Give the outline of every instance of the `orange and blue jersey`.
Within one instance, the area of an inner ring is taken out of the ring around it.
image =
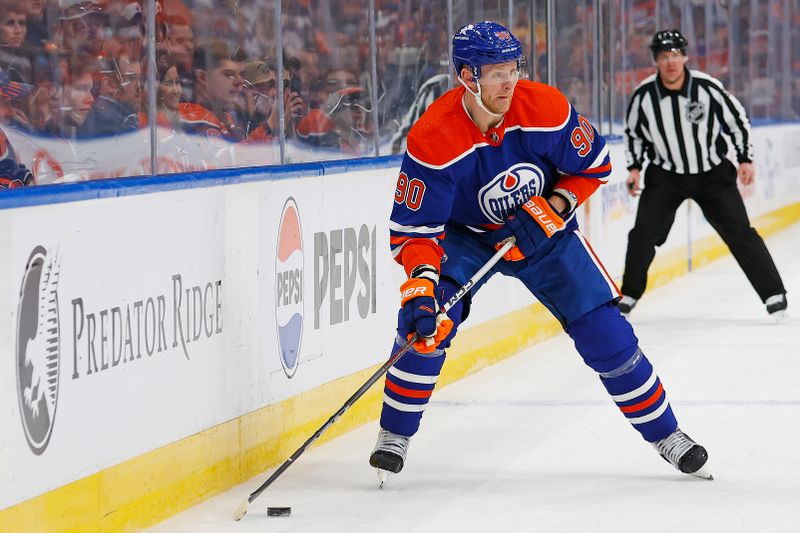
[[[611,173],[609,152],[604,139],[586,118],[576,112],[561,92],[544,84],[523,80],[517,84],[510,108],[498,125],[483,134],[470,118],[463,102],[463,98],[472,98],[463,87],[453,89],[434,102],[411,129],[395,192],[395,201],[390,223],[390,243],[395,260],[406,266],[407,271],[420,262],[432,262],[438,267],[435,251],[445,232],[445,225],[454,223],[476,232],[493,231],[531,196],[548,196],[557,188],[570,191],[580,205]],[[408,248],[414,248],[413,257],[404,257]],[[425,241],[433,245],[432,249],[418,247]],[[578,225],[573,216],[568,223],[574,228]]]
[[[576,112],[560,91],[542,84],[521,80],[516,87],[510,108],[498,125],[483,134],[471,120],[462,100],[470,97],[463,87],[450,91],[435,102],[411,129],[396,189],[390,224],[391,245],[395,258],[410,274],[417,265],[430,264],[441,270],[436,295],[442,305],[496,253],[492,233],[531,196],[560,195],[569,201],[572,211],[602,184],[611,172],[608,147],[590,122]],[[432,354],[419,354],[412,349],[390,369],[385,382],[381,427],[401,435],[415,435],[442,367],[447,347],[468,313],[472,297],[493,274],[517,278],[563,325],[587,365],[600,374],[601,381],[630,423],[648,441],[653,442],[669,436],[678,426],[660,379],[640,349],[635,334],[614,303],[619,296],[618,289],[578,227],[575,217],[569,214],[565,228],[537,244],[536,255],[521,261],[498,261],[484,277],[472,284],[468,294],[447,312],[454,328]],[[399,349],[411,333],[400,319],[394,350]]]

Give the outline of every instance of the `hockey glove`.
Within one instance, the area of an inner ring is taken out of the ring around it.
[[[413,343],[413,349],[420,353],[432,353],[438,346],[449,334],[453,327],[453,323],[445,313],[438,314],[438,304],[435,297],[435,283],[429,279],[411,277],[401,287],[401,295],[400,330],[408,332],[409,340],[415,331],[420,338]]]
[[[512,236],[516,237],[516,245],[504,255],[504,259],[511,261],[516,261],[533,258],[537,251],[554,235],[565,227],[565,222],[549,202],[541,196],[533,196],[506,220],[504,226],[494,232],[492,236],[494,240],[498,242],[496,249],[501,248],[503,242]]]

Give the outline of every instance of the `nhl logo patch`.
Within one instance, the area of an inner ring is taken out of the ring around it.
[[[686,106],[686,119],[691,123],[695,124],[700,123],[705,119],[706,115],[706,106],[701,102],[689,102]]]

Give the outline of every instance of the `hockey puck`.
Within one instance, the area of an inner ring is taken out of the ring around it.
[[[291,515],[291,507],[267,507],[267,516],[276,517],[283,517]]]

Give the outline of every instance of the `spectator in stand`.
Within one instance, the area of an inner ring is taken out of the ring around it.
[[[12,146],[8,140],[4,131],[0,128],[0,190],[10,189],[23,187],[31,185],[35,185],[35,179],[31,173],[19,160]]]
[[[371,109],[367,92],[361,87],[348,87],[339,91],[336,95],[332,95],[329,101],[330,115],[333,119],[336,131],[339,137],[339,148],[344,153],[354,155],[374,155],[374,142],[371,128],[369,124],[369,113]]]
[[[45,0],[23,0],[23,4],[26,8],[26,43],[31,47],[39,48],[44,46],[50,39],[47,27],[45,6],[46,6]]]
[[[209,138],[219,139],[228,134],[224,124],[219,121],[208,109],[195,103],[181,102],[182,91],[177,67],[168,51],[161,50],[157,53],[156,60],[157,69],[156,78],[158,84],[156,122],[159,127],[191,134],[203,135]],[[148,118],[147,114],[143,112],[140,116],[140,127],[146,127]]]
[[[160,28],[163,33],[162,44],[170,54],[172,62],[176,65],[181,82],[184,101],[194,101],[193,59],[196,46],[194,32],[192,28],[192,12],[179,0],[163,1],[163,10],[159,15]]]
[[[342,68],[335,68],[330,70],[319,80],[312,85],[312,93],[310,97],[310,106],[318,108],[327,104],[332,94],[336,93],[346,87],[359,86],[359,76],[354,72],[350,70]]]
[[[374,147],[371,130],[367,122],[369,110],[368,96],[362,87],[350,86],[330,94],[325,112],[320,109],[312,109],[299,123],[297,129],[298,138],[309,145],[321,148],[333,149],[349,155],[370,155]]]
[[[96,83],[96,98],[85,120],[78,129],[78,136],[103,136],[135,131],[138,127],[141,98],[141,66],[136,62],[125,56],[118,58],[104,58],[99,60],[101,65]]]
[[[111,38],[107,39],[104,48],[106,55],[117,57],[126,56],[137,62],[143,60],[146,30],[142,9],[138,1],[117,0],[109,7],[112,32]]]
[[[23,46],[26,40],[27,28],[27,8],[20,0],[0,0],[0,67],[7,71],[16,71],[22,81],[31,81],[31,65],[27,52]]]
[[[224,126],[223,135],[227,140],[240,141],[245,138],[244,122],[241,111],[244,107],[243,92],[243,63],[246,58],[241,48],[233,50],[225,43],[218,40],[199,46],[195,51],[194,64],[196,102],[209,111]]]
[[[8,73],[0,69],[0,123],[22,131],[26,131],[30,130],[30,121],[24,112],[14,105],[14,102],[24,99],[31,93],[33,86],[22,82],[11,80]]]
[[[60,114],[52,117],[46,128],[49,132],[64,138],[75,139],[78,130],[85,121],[94,103],[95,98],[92,92],[94,75],[99,71],[96,60],[90,56],[79,54],[72,58],[65,72],[59,105]]]
[[[181,125],[180,107],[181,89],[180,80],[177,67],[168,53],[162,50],[157,53],[156,60],[157,69],[156,80],[158,84],[156,100],[157,104],[156,121],[158,126],[175,130],[183,129]],[[140,115],[140,127],[145,127],[147,123],[147,115],[143,111]]]
[[[40,52],[32,61],[32,74],[31,83],[34,89],[28,100],[29,104],[28,113],[33,131],[41,133],[57,134],[49,129],[57,122],[57,117],[61,117],[60,102],[62,89],[61,87],[63,78],[68,69],[68,59],[65,53],[59,50],[40,48]]]
[[[0,2],[0,46],[11,48],[18,48],[25,42],[27,31],[27,10],[24,5],[20,2],[12,0],[4,0]]]
[[[275,67],[262,61],[252,61],[245,66],[245,94],[248,119],[245,126],[248,142],[271,142],[277,138],[279,133],[279,114],[278,110],[279,102]],[[302,111],[304,103],[299,93],[291,90],[291,80],[285,79],[283,85],[284,120],[286,138],[294,138],[294,129],[295,119]]]
[[[56,46],[75,54],[80,53],[95,57],[102,55],[107,38],[112,33],[109,16],[106,10],[107,0],[59,0],[59,16],[60,22],[56,30]]]

